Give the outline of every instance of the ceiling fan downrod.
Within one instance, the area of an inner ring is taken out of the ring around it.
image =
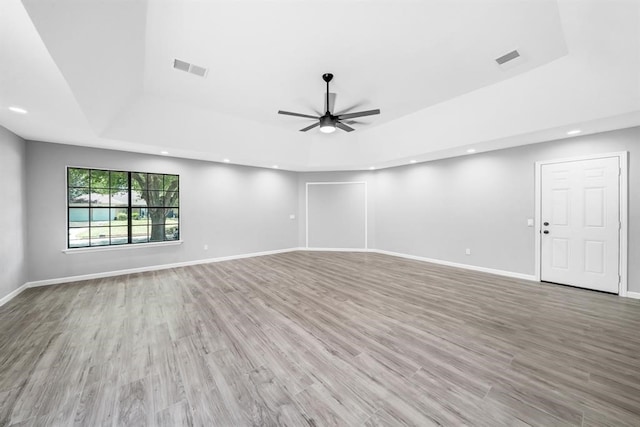
[[[326,73],[322,75],[323,79],[326,83],[326,103],[327,109],[326,114],[329,115],[331,114],[329,110],[329,105],[330,107],[329,100],[329,83],[333,78],[333,74],[329,73]]]

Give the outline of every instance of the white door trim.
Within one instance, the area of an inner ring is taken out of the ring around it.
[[[535,162],[535,281],[541,281],[541,237],[540,233],[541,227],[541,169],[543,165],[576,161],[598,159],[616,157],[619,159],[620,171],[619,182],[620,222],[621,226],[620,230],[619,249],[619,272],[620,276],[619,291],[619,296],[626,297],[628,289],[627,274],[628,236],[628,151],[597,154],[568,158],[540,161]]]
[[[309,219],[308,203],[309,185],[337,185],[360,184],[364,184],[364,225],[365,229],[364,238],[364,249],[368,249],[368,206],[367,183],[366,181],[343,181],[341,182],[306,182],[305,191],[305,248],[309,249]]]

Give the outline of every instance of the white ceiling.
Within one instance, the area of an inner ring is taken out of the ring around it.
[[[577,127],[588,133],[640,125],[640,0],[377,0],[274,0],[270,1],[224,0],[137,0],[1,0],[0,5],[0,124],[28,139],[158,154],[164,149],[174,156],[219,161],[227,157],[234,163],[304,171],[377,168],[464,154],[469,146],[481,151],[566,137],[566,131]],[[275,114],[280,109],[314,115],[323,109],[324,72],[335,74],[330,90],[337,93],[336,109],[353,111],[381,108],[381,115],[358,119],[357,132],[325,135],[317,131],[297,132],[313,121]],[[210,69],[205,79],[171,68],[174,57]],[[516,48],[522,57],[500,68],[494,59]],[[18,115],[6,109],[13,104],[28,109],[30,114]]]

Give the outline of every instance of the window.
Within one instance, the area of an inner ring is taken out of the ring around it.
[[[175,240],[179,240],[179,176],[175,175],[79,168],[67,168],[68,204],[68,248],[132,244]]]

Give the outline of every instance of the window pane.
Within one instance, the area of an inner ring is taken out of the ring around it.
[[[141,192],[137,190],[132,190],[132,206],[147,206],[147,203],[145,199],[147,197],[149,197],[147,191]]]
[[[165,192],[164,203],[165,201],[164,206],[169,207],[178,207],[179,205],[179,193],[177,192],[167,192],[166,194]]]
[[[165,223],[165,219],[166,211],[164,208],[149,208],[149,214],[150,222],[153,224],[163,224]]]
[[[124,208],[120,208],[116,209],[112,208],[110,210],[111,226],[128,226],[128,209]]]
[[[128,188],[128,172],[123,172],[111,171],[110,176],[110,189],[117,189],[126,191]]]
[[[179,232],[178,209],[170,209],[167,213],[165,218],[165,240],[179,240]]]
[[[149,236],[150,228],[147,224],[141,225],[133,226],[132,241],[134,243],[143,243],[149,241]]]
[[[145,208],[134,208],[130,211],[132,211],[132,221],[133,225],[139,225],[144,223],[145,225],[147,222],[147,209]]]
[[[69,236],[69,247],[72,248],[83,248],[89,246],[89,240],[88,238],[84,239],[78,239],[70,235]]]
[[[89,208],[70,208],[69,211],[69,219],[68,217],[70,227],[87,227],[89,224]]]
[[[109,245],[110,241],[109,234],[110,236],[110,231],[109,227],[91,227],[90,231],[91,233],[90,246],[96,246]]]
[[[91,170],[90,176],[91,178],[91,189],[100,188],[109,188],[109,171],[101,170]]]
[[[89,237],[89,227],[83,228],[73,228],[69,229],[69,248],[80,247],[85,247],[90,245]]]
[[[124,244],[128,243],[128,227],[125,226],[121,227],[111,227],[111,238],[110,240],[111,244]]]
[[[147,205],[147,206],[152,207],[163,207],[165,198],[164,192],[160,191],[148,191],[147,196],[148,194]]]
[[[69,188],[68,191],[69,199],[68,203],[69,207],[76,206],[89,206],[89,190],[81,188]]]
[[[165,217],[165,230],[166,240],[179,240],[179,209],[167,209]]]
[[[148,241],[148,217],[146,208],[133,208],[132,211],[132,239],[133,243],[139,243]]]
[[[154,241],[152,242],[160,241],[164,241],[165,239],[165,224],[163,223],[158,223],[156,224],[150,224],[150,234],[149,241]]]
[[[165,223],[168,224],[176,224],[178,223],[179,213],[179,209],[175,208],[169,208],[171,209],[166,209],[165,216]]]
[[[163,177],[165,177],[161,174],[148,174],[148,189],[151,190],[163,190]]]
[[[145,173],[133,172],[131,175],[132,182],[131,183],[132,189],[139,191],[143,191],[147,189],[147,174]]]
[[[166,227],[165,231],[166,235],[165,241],[166,240],[179,240],[179,228],[177,227]]]
[[[111,193],[111,200],[110,198],[111,207],[126,206],[124,207],[128,206],[128,193],[127,191],[117,190],[113,190],[112,188]]]
[[[179,182],[179,176],[177,175],[164,175],[164,184],[163,189],[166,191],[176,191],[178,190]]]
[[[150,237],[150,241],[161,241],[165,240],[165,208],[150,208],[149,210],[150,228],[151,226]]]
[[[68,168],[68,187],[89,187],[89,169],[72,168]]]
[[[91,208],[91,227],[100,226],[108,226],[110,219],[110,208]]]
[[[90,196],[91,206],[94,207],[108,207],[110,198],[109,199],[109,194],[107,188],[103,191],[97,192],[92,192]]]

